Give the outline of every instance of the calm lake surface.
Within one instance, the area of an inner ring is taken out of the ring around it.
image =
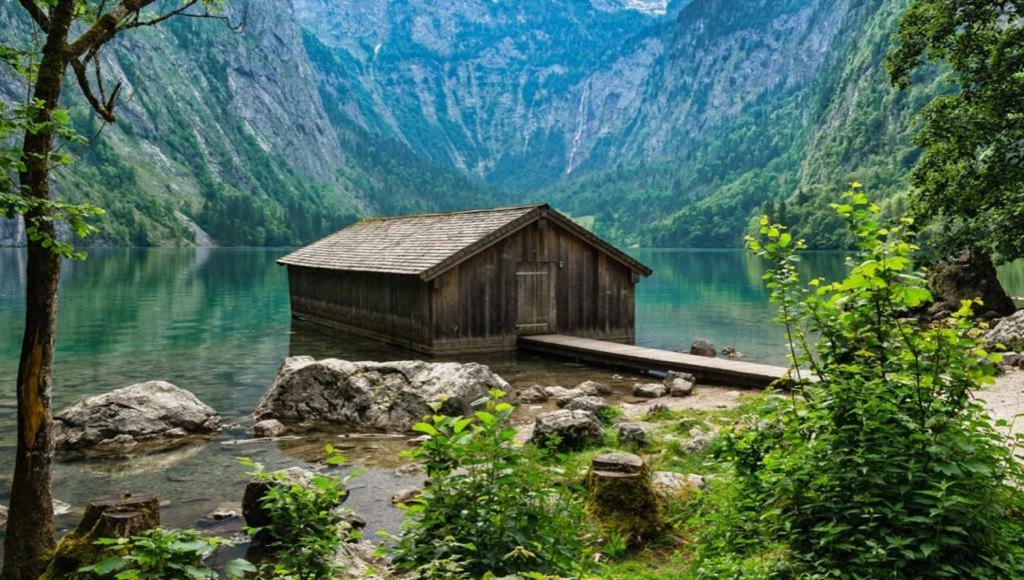
[[[349,506],[371,519],[371,527],[394,527],[400,514],[387,504],[392,491],[418,483],[393,472],[403,440],[338,441],[334,436],[259,444],[234,444],[245,437],[246,418],[271,382],[283,357],[291,354],[384,360],[416,356],[364,340],[331,334],[314,327],[294,327],[290,318],[286,271],[274,263],[287,249],[210,249],[93,249],[85,261],[66,264],[61,291],[59,336],[56,360],[54,408],[58,410],[77,399],[146,380],[163,379],[190,390],[221,413],[225,424],[239,422],[208,443],[126,459],[61,460],[56,470],[55,497],[79,508],[92,496],[134,489],[152,490],[169,503],[163,510],[165,526],[193,526],[223,502],[239,501],[246,477],[234,457],[245,454],[273,467],[318,460],[325,438],[344,449],[352,461],[370,468],[355,480]],[[637,295],[637,336],[639,345],[683,350],[696,338],[709,339],[719,347],[733,346],[753,362],[785,363],[783,340],[761,279],[765,269],[758,259],[742,251],[643,249],[629,252],[654,269],[655,274],[639,283]],[[6,503],[15,437],[15,379],[22,331],[25,251],[0,248],[0,501]],[[573,385],[585,379],[607,380],[613,371],[531,356],[471,357],[490,365],[515,386],[536,383]],[[844,270],[842,253],[805,253],[803,264],[809,275],[838,278]],[[1002,267],[1000,275],[1013,295],[1024,295],[1024,265]],[[74,525],[79,515],[73,511],[59,519],[63,527]]]

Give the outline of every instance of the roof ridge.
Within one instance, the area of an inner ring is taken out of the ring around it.
[[[374,222],[429,217],[483,213],[495,213],[505,211],[532,209],[549,206],[549,203],[538,203],[536,204],[529,204],[499,207],[495,208],[479,208],[467,210],[459,210],[443,212],[429,212],[425,213],[396,216],[374,216],[363,218],[357,223],[370,223]]]

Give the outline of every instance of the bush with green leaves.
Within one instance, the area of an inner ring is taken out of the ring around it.
[[[517,431],[507,424],[514,407],[501,400],[506,393],[495,390],[486,398],[473,404],[480,409],[471,417],[430,416],[412,428],[429,438],[406,454],[423,463],[430,483],[421,495],[404,506],[407,518],[398,537],[392,536],[393,544],[388,550],[398,570],[415,571],[423,577],[481,577],[488,574],[500,576],[529,573],[576,575],[584,570],[588,559],[587,536],[591,530],[581,501],[555,483],[553,472],[541,462],[548,452],[529,446],[519,446],[514,440]],[[436,413],[441,407],[439,403],[432,406]]]
[[[907,232],[907,218],[890,225],[881,223],[879,209],[855,186],[834,209],[847,222],[857,245],[847,278],[838,282],[800,281],[796,251],[804,247],[781,226],[762,219],[759,238],[747,240],[749,247],[774,265],[765,276],[787,332],[793,364],[791,389],[783,396],[771,396],[760,417],[745,419],[723,434],[721,457],[733,465],[734,496],[729,536],[704,534],[699,555],[705,572],[727,569],[759,553],[785,553],[800,574],[829,577],[1021,577],[1024,573],[1024,504],[1021,500],[1024,466],[1012,456],[1012,443],[992,422],[973,393],[992,380],[1000,356],[983,350],[968,302],[946,320],[928,321],[915,318],[914,313],[931,298],[924,276],[913,267],[917,248]]]
[[[330,577],[343,571],[336,557],[341,542],[356,535],[345,522],[345,511],[340,507],[348,495],[347,484],[354,475],[342,476],[318,470],[304,471],[298,476],[288,471],[267,471],[264,466],[247,458],[239,458],[240,462],[252,468],[250,475],[257,481],[265,483],[267,490],[260,501],[269,521],[265,526],[246,528],[251,536],[265,538],[276,560],[264,570],[276,578],[316,579]],[[329,444],[324,447],[327,455],[324,461],[325,466],[340,466],[347,460]]]
[[[126,538],[102,538],[94,543],[104,548],[99,562],[79,569],[77,575],[84,578],[115,578],[119,580],[163,579],[172,580],[178,579],[185,580],[220,577],[217,572],[206,566],[205,562],[218,548],[235,545],[231,541],[214,537],[207,537],[194,530],[165,529],[159,528]],[[257,570],[252,564],[242,559],[236,559],[225,564],[224,573],[228,578],[242,578],[245,574]]]

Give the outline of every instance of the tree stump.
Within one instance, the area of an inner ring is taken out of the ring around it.
[[[590,512],[606,530],[625,535],[630,545],[635,546],[655,535],[662,527],[663,522],[658,503],[650,481],[650,475],[642,458],[634,454],[615,452],[599,455],[593,459],[588,476],[589,502]]]
[[[93,543],[100,538],[128,537],[158,527],[160,523],[159,508],[159,499],[153,494],[146,492],[133,492],[101,497],[90,501],[79,524],[59,542],[53,561],[47,573],[47,577],[58,578],[70,575],[83,566],[92,564],[103,549]]]

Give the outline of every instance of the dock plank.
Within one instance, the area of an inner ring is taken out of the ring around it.
[[[733,386],[763,388],[787,374],[788,369],[784,367],[726,359],[713,358],[651,348],[557,334],[523,336],[519,338],[520,347],[525,350],[570,358],[597,364],[641,370],[667,371],[672,370],[691,373],[700,381]]]

